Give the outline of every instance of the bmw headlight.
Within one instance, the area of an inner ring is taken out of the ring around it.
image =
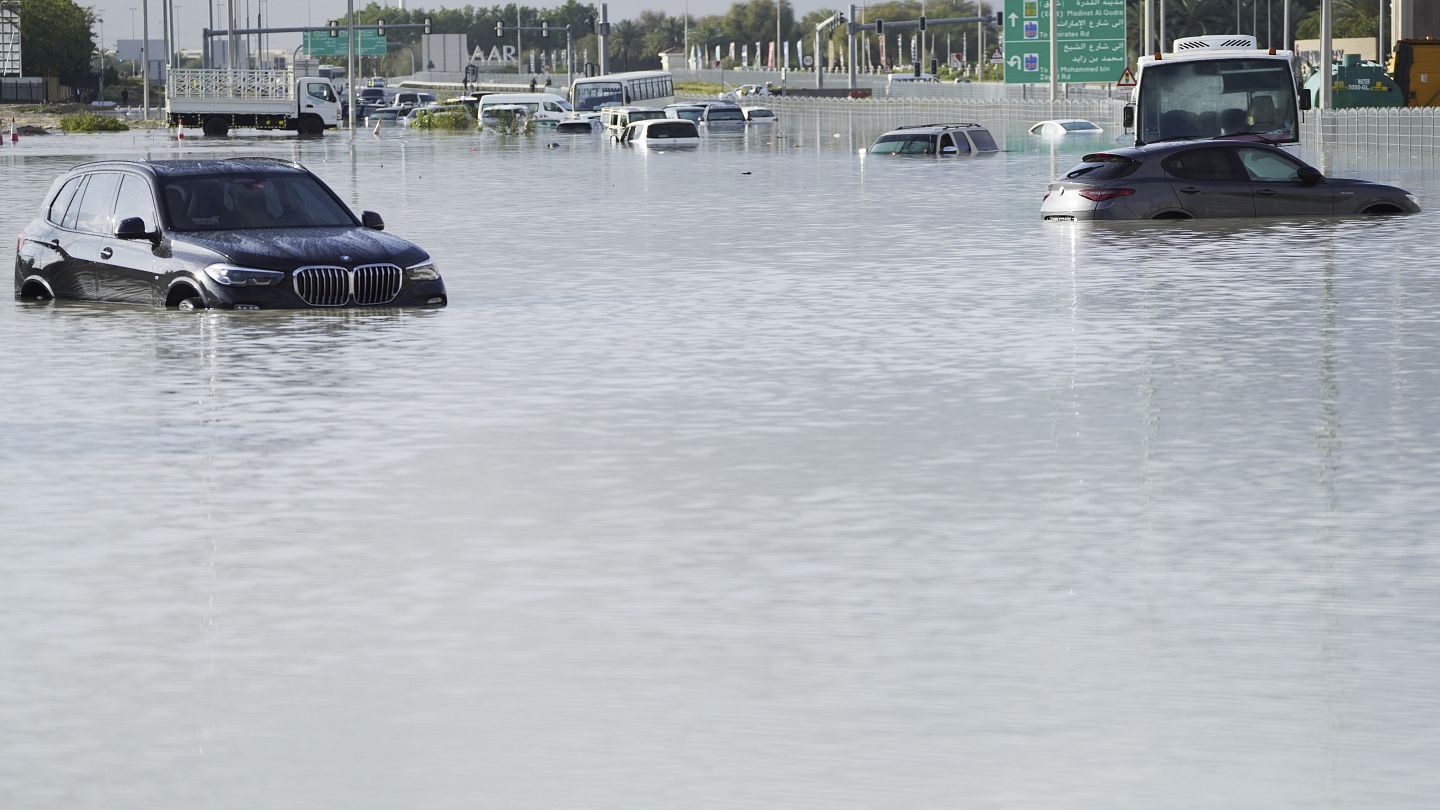
[[[1414,205],[1418,208],[1419,206],[1418,197],[1415,195],[1410,193],[1406,193],[1406,198]]]
[[[206,266],[205,271],[207,275],[221,285],[230,286],[268,286],[280,283],[284,278],[284,272],[240,267],[222,263]]]
[[[425,281],[438,280],[440,277],[435,262],[431,259],[427,259],[426,261],[406,268],[406,276],[409,281]]]

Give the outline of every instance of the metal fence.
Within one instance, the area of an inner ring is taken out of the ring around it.
[[[1075,98],[1053,102],[1034,100],[907,99],[891,98],[851,99],[812,99],[782,96],[757,98],[754,102],[772,107],[781,116],[815,121],[823,128],[873,136],[898,126],[922,123],[953,122],[971,122],[983,124],[1002,140],[1008,135],[1023,133],[1036,121],[1059,118],[1081,118],[1093,121],[1108,131],[1120,133],[1123,101],[1103,98]]]
[[[1061,118],[1081,118],[1091,120],[1109,132],[1120,133],[1125,98],[1075,96],[1054,101],[1019,98],[994,99],[873,97],[869,99],[810,99],[794,97],[767,97],[754,100],[785,115],[854,122],[859,129],[872,132],[906,124],[949,121],[972,121],[986,125],[998,134],[1022,132],[1036,121]],[[1306,112],[1301,127],[1303,142],[1323,151],[1326,158],[1346,161],[1389,159],[1411,164],[1440,165],[1440,107],[1370,108]]]
[[[0,80],[0,102],[33,102],[38,103],[47,101],[44,80],[37,78],[7,78]]]

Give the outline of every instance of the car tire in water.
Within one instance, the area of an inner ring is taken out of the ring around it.
[[[303,136],[307,136],[311,137],[322,136],[324,131],[324,125],[321,119],[312,115],[302,116],[298,124],[298,133]]]
[[[223,116],[213,115],[204,119],[202,126],[203,133],[207,136],[222,137],[228,135],[229,123]]]
[[[180,300],[176,305],[177,310],[188,311],[203,310],[207,308],[203,300],[197,296],[192,296]]]

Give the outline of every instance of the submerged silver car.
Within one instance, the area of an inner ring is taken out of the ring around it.
[[[1330,178],[1279,148],[1264,143],[1229,140],[1210,140],[1156,143],[1138,147],[1125,147],[1083,156],[1082,162],[1050,185],[1040,209],[1044,220],[1129,220],[1418,213],[1418,199],[1402,189],[1361,180]]]

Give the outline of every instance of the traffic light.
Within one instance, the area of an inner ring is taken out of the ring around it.
[[[585,28],[591,33],[595,32],[595,16],[586,16],[584,19]]]
[[[927,29],[927,23],[926,16],[922,15],[918,19],[919,25],[919,31],[924,33]]]
[[[938,59],[932,58],[930,61],[930,74],[933,76],[938,74]]]
[[[876,19],[874,22],[876,35],[879,36],[884,34],[884,19]]]
[[[541,21],[541,34],[542,38],[548,38],[549,34],[549,28],[548,21]]]
[[[1005,20],[1004,21],[1005,16],[1004,11],[996,11],[995,14],[995,24],[999,27],[1003,28]]]
[[[338,38],[339,34],[339,20],[331,20],[329,23],[329,33],[331,38]]]
[[[424,27],[422,32],[426,35],[430,35],[432,32],[432,21],[430,17],[423,18]]]
[[[504,38],[504,25],[503,21],[497,21],[495,28],[495,31],[497,38]]]
[[[385,20],[381,18],[377,20],[376,26],[376,30],[377,36],[384,37],[385,35]]]

